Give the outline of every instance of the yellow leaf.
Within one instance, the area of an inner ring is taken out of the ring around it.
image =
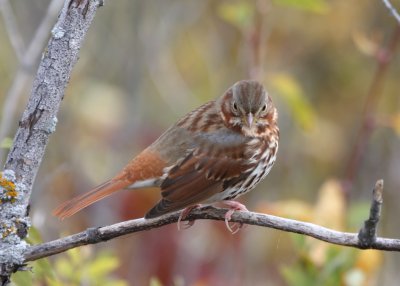
[[[357,258],[356,263],[355,265],[365,273],[370,276],[375,274],[382,264],[383,257],[381,252],[376,250],[364,250],[359,252],[359,254]]]
[[[391,117],[390,124],[394,130],[397,134],[398,135],[400,135],[400,113],[399,113],[397,114],[396,114]]]
[[[76,248],[74,248],[67,251],[67,254],[69,258],[70,263],[75,266],[79,266],[82,262],[82,257],[80,249]]]
[[[226,21],[239,28],[247,27],[251,23],[254,13],[254,5],[252,5],[246,1],[237,1],[233,2],[225,2],[218,6],[218,10],[217,11],[219,16]]]
[[[89,126],[90,130],[96,130],[100,132],[108,132],[117,128],[122,124],[128,111],[127,107],[124,101],[127,95],[123,90],[115,86],[92,80],[86,80],[74,88],[73,92],[84,96],[73,97],[73,99],[68,106],[74,110],[77,114],[77,117],[81,123],[82,127]]]
[[[330,179],[324,183],[320,189],[317,202],[314,211],[314,217],[313,222],[319,225],[331,228],[338,230],[342,230],[344,228],[346,204],[345,203],[344,193],[341,185],[339,181],[334,179]],[[327,257],[327,251],[331,246],[321,241],[314,240],[310,240],[310,258],[316,265],[323,266]]]
[[[315,123],[315,113],[310,103],[304,94],[302,88],[299,84],[295,78],[288,74],[275,74],[270,80],[272,86],[276,91],[284,100],[292,112],[293,116],[295,120],[302,128],[306,130],[310,130],[314,128]]]
[[[266,213],[278,216],[281,216],[294,219],[305,221],[311,221],[313,217],[313,210],[310,205],[303,201],[292,199],[294,200],[287,200],[279,201],[271,203],[267,202],[263,202],[256,206],[256,212]]]
[[[61,275],[61,276],[66,278],[69,277],[77,276],[77,274],[74,270],[72,265],[71,265],[70,261],[62,257],[63,258],[59,258],[55,263],[56,274],[57,273]]]
[[[102,253],[92,261],[88,267],[88,272],[90,276],[93,280],[97,277],[102,277],[102,276],[111,272],[116,269],[119,265],[120,264],[118,258],[109,254],[105,253]]]
[[[159,279],[155,277],[151,277],[149,284],[151,286],[163,286],[163,285]]]
[[[1,142],[0,144],[0,148],[8,149],[11,148],[13,141],[13,139],[9,137],[5,137]]]
[[[319,118],[315,123],[313,130],[309,132],[303,134],[304,136],[300,137],[301,142],[296,143],[300,146],[302,146],[301,151],[305,154],[319,161],[323,161],[326,163],[337,162],[337,159],[342,157],[347,150],[348,149],[347,142],[344,137],[343,131],[341,126],[336,125],[336,123],[326,120],[323,118]]]
[[[375,56],[379,49],[379,47],[378,43],[369,38],[364,34],[359,32],[355,32],[354,34],[353,32],[353,40],[357,48],[364,54],[370,56]]]
[[[329,8],[329,7],[325,0],[275,0],[274,2],[281,5],[290,6],[294,8],[300,9],[312,12],[319,13],[324,13],[328,12]]]
[[[319,191],[318,199],[315,207],[314,214],[314,222],[320,225],[338,230],[342,230],[344,228],[346,205],[345,201],[344,192],[340,182],[335,179],[330,179],[324,183]]]

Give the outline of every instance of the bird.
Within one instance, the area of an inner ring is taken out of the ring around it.
[[[53,214],[61,219],[67,218],[90,205],[120,190],[156,187],[161,190],[161,199],[145,214],[144,219],[156,218],[169,213],[182,210],[179,221],[189,214],[191,210],[201,204],[209,205],[220,202],[228,208],[225,217],[225,222],[231,231],[228,223],[234,211],[247,211],[246,206],[233,200],[250,191],[268,175],[276,160],[279,139],[278,114],[270,96],[261,83],[255,80],[241,80],[229,87],[219,98],[205,103],[184,116],[168,129],[157,139],[135,157],[115,176],[90,191],[65,202],[54,210]]]

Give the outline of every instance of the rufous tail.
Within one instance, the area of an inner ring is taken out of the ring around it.
[[[100,185],[90,191],[65,202],[56,208],[53,212],[53,214],[61,219],[67,218],[71,216],[90,205],[130,185],[132,183],[127,180],[114,180],[112,179]]]

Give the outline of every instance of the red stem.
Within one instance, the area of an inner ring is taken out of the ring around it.
[[[379,101],[382,95],[382,89],[389,65],[398,45],[400,38],[400,26],[397,25],[394,33],[389,43],[387,48],[383,48],[378,51],[376,55],[377,63],[377,67],[371,84],[369,88],[363,111],[360,129],[359,129],[354,146],[351,153],[349,161],[346,168],[345,178],[346,191],[350,190],[353,184],[359,168],[362,158],[365,153],[369,137],[370,137],[374,129],[375,125],[374,115]]]

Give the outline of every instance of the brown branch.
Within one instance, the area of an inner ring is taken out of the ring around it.
[[[373,229],[374,239],[368,241],[368,243],[361,239],[359,234],[355,233],[340,232],[310,223],[293,220],[260,213],[248,212],[235,212],[232,217],[231,221],[249,225],[253,225],[281,230],[287,232],[291,232],[309,236],[333,244],[364,249],[368,248],[389,251],[400,251],[400,239],[395,239],[376,237],[376,225],[377,225],[382,201],[383,181],[378,181],[374,190],[374,197],[371,208],[371,215],[373,222],[373,226],[366,228],[370,234],[369,229]],[[139,232],[156,228],[177,222],[180,214],[179,212],[154,219],[147,220],[143,218],[122,222],[108,226],[96,228],[90,228],[82,232],[52,241],[30,247],[25,253],[25,262],[32,261],[60,253],[76,247],[103,242],[124,235]],[[209,206],[192,210],[185,220],[190,220],[207,219],[224,221],[226,210]]]
[[[375,111],[381,97],[385,77],[393,56],[397,48],[400,41],[400,25],[397,24],[394,32],[387,47],[383,47],[377,51],[376,57],[377,61],[377,67],[370,86],[364,106],[360,127],[347,165],[345,174],[346,178],[345,185],[347,190],[351,188],[363,157],[367,148],[368,140],[372,133],[375,126],[374,117]]]

